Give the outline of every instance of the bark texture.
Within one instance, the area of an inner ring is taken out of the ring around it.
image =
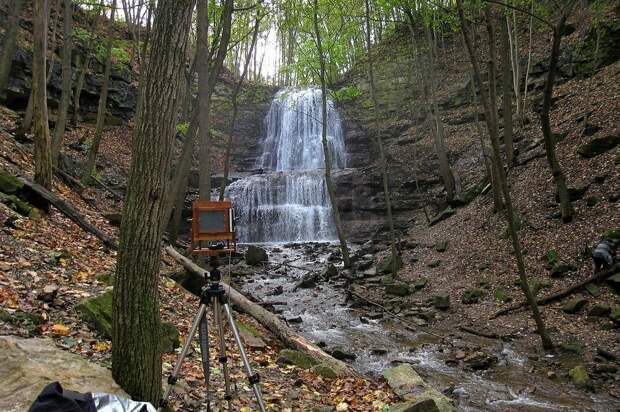
[[[23,0],[12,0],[8,2],[8,9],[9,13],[7,22],[7,26],[4,39],[2,56],[0,58],[0,94],[3,94],[8,84],[8,81],[12,65],[13,56],[15,52],[19,22]]]
[[[39,184],[50,191],[52,187],[52,164],[51,143],[48,120],[46,81],[46,56],[48,4],[47,0],[34,1],[33,7],[34,11],[33,18],[33,61],[32,65],[33,79],[32,83],[34,126],[35,182]]]
[[[169,186],[168,171],[171,164],[171,154],[175,133],[175,123],[179,105],[179,94],[194,0],[159,0],[157,7],[151,41],[151,57],[143,78],[144,82],[139,99],[136,116],[137,120],[132,139],[132,158],[129,182],[123,210],[113,301],[113,342],[112,365],[113,377],[133,399],[148,401],[157,406],[161,395],[161,378],[160,329],[158,287],[161,239],[164,229],[164,198]]]
[[[62,73],[62,91],[52,143],[52,159],[55,166],[58,161],[58,157],[60,150],[65,129],[71,95],[71,82],[72,78],[71,59],[73,46],[72,35],[72,24],[73,12],[71,0],[64,0],[63,21],[64,19],[63,40]]]
[[[511,71],[510,48],[509,35],[507,21],[502,15],[498,20],[500,28],[501,50],[502,86],[502,99],[503,131],[503,137],[507,162],[509,167],[513,165],[515,160],[513,138],[512,98],[512,80]]]

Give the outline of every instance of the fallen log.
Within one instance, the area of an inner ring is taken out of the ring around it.
[[[293,349],[298,350],[310,356],[319,362],[331,368],[340,376],[359,376],[359,374],[347,364],[332,357],[317,346],[298,334],[274,314],[265,309],[260,305],[252,302],[225,282],[221,282],[228,294],[228,298],[236,308],[250,315],[276,336],[280,340],[289,347]],[[207,271],[196,264],[181,254],[172,247],[169,246],[164,249],[166,253],[185,268],[189,272],[200,277],[205,278]]]
[[[616,264],[605,270],[600,271],[591,276],[586,279],[568,287],[550,295],[541,298],[537,300],[537,305],[544,305],[563,298],[577,291],[588,284],[595,281],[604,279],[614,274],[616,270],[620,268],[620,264]],[[498,317],[527,306],[527,302],[523,301],[512,305],[497,312],[490,317],[490,319],[494,319]]]
[[[81,213],[80,213],[66,201],[42,186],[24,177],[17,177],[18,180],[30,191],[54,206],[62,213],[83,229],[92,234],[102,241],[108,248],[116,250],[118,247],[116,240],[99,229],[87,221]]]

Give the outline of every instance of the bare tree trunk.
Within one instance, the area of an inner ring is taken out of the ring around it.
[[[371,88],[371,92],[373,104],[373,117],[375,125],[375,140],[379,153],[379,165],[382,175],[383,187],[391,246],[391,254],[392,272],[393,276],[397,276],[398,266],[398,259],[397,240],[395,232],[392,212],[391,197],[389,186],[389,176],[382,138],[378,125],[378,112],[379,108],[374,77],[372,54],[371,49],[370,24],[370,9],[369,0],[365,0],[366,45],[368,60],[368,76]]]
[[[175,133],[175,123],[178,111],[180,89],[194,0],[159,0],[152,35],[152,55],[143,77],[144,81],[136,113],[137,122],[132,139],[132,162],[127,192],[124,203],[113,302],[112,372],[115,380],[133,399],[147,401],[158,406],[161,395],[161,372],[160,327],[158,285],[162,235],[164,230],[164,199],[169,186],[167,171],[171,165],[172,149]]]
[[[509,30],[506,18],[499,18],[500,29],[502,78],[503,127],[503,137],[508,167],[511,167],[515,162],[513,138],[512,102],[512,96],[511,89],[512,83],[510,53],[509,34]]]
[[[519,239],[514,220],[514,212],[511,197],[501,159],[498,134],[496,127],[493,123],[495,118],[491,113],[497,109],[492,107],[486,92],[483,88],[481,72],[471,39],[469,27],[465,19],[462,0],[457,0],[457,7],[462,31],[474,72],[474,77],[481,94],[481,99],[485,112],[485,119],[491,140],[493,152],[493,161],[496,165],[499,175],[507,211],[508,228],[516,260],[521,287],[530,306],[544,349],[553,349],[553,344],[545,326],[537,304],[528,282]],[[490,84],[495,82],[494,60],[495,56],[495,37],[489,7],[486,11],[491,60],[489,78]],[[490,85],[492,91],[494,86]]]
[[[523,99],[521,107],[521,113],[518,114],[519,122],[523,125],[525,121],[526,112],[527,108],[527,97],[529,81],[529,77],[531,62],[532,51],[532,47],[533,17],[530,15],[529,28],[528,58],[527,61],[525,78],[524,83],[524,90]],[[533,13],[534,2],[535,1],[531,0],[531,5],[530,12]]]
[[[572,221],[574,214],[574,210],[569,197],[565,176],[557,159],[555,147],[556,142],[551,131],[550,120],[550,112],[552,101],[554,82],[560,51],[561,40],[562,34],[566,20],[574,5],[574,1],[571,1],[569,6],[565,10],[561,17],[559,23],[553,28],[553,37],[549,69],[543,94],[543,102],[540,116],[541,120],[541,126],[544,139],[546,155],[552,173],[560,203],[560,208],[562,221],[566,223]]]
[[[103,82],[101,87],[95,131],[92,142],[89,149],[86,162],[82,171],[81,181],[82,185],[86,186],[90,184],[91,176],[96,170],[96,161],[104,127],[107,108],[107,101],[112,62],[113,30],[116,6],[117,2],[113,0],[111,14],[108,24],[109,29],[106,47],[106,57]]]
[[[238,112],[238,95],[240,91],[247,73],[256,43],[258,36],[261,18],[258,11],[257,13],[252,38],[249,50],[246,53],[244,65],[239,79],[235,86],[231,99],[232,100],[233,110],[229,130],[224,161],[224,167],[223,178],[220,187],[219,200],[224,201],[224,194],[229,175],[232,144],[236,119]]]
[[[51,144],[48,121],[46,82],[46,71],[47,29],[48,7],[47,0],[34,1],[33,27],[33,61],[32,65],[33,77],[32,85],[34,112],[34,134],[35,174],[34,181],[50,191],[52,190],[52,171]]]
[[[322,126],[322,143],[324,155],[325,169],[325,178],[332,209],[337,234],[340,244],[345,268],[349,268],[351,265],[349,254],[349,250],[342,225],[339,208],[337,202],[335,187],[332,180],[331,175],[332,160],[327,139],[328,114],[327,105],[327,89],[326,85],[325,60],[321,40],[318,18],[318,1],[314,0],[313,7],[313,17],[316,45],[319,57],[320,75],[322,98],[322,116],[321,120]]]
[[[63,18],[64,20],[62,70],[62,89],[61,96],[54,133],[52,144],[52,159],[55,166],[58,162],[58,158],[61,147],[66,124],[71,94],[71,81],[72,77],[71,64],[72,48],[73,50],[72,39],[72,22],[73,12],[71,0],[64,0],[64,13]]]
[[[4,92],[7,87],[12,65],[13,56],[15,52],[17,41],[17,36],[19,27],[19,23],[23,0],[11,0],[8,4],[8,9],[9,13],[7,23],[3,45],[3,52],[0,61],[0,94],[4,94]]]

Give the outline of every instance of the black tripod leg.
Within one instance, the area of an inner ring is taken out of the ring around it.
[[[173,386],[176,384],[183,361],[187,355],[188,351],[197,329],[201,321],[205,317],[206,309],[206,305],[202,303],[199,307],[198,312],[193,320],[190,330],[185,340],[183,348],[171,373],[168,378],[168,385],[160,403],[158,411],[161,411],[166,404]]]
[[[225,398],[227,401],[229,411],[232,411],[232,397],[229,373],[227,364],[228,360],[226,353],[226,345],[222,317],[222,311],[221,304],[217,298],[213,300],[213,307],[216,326],[218,331],[219,347],[219,360],[222,366],[225,385]]]
[[[200,321],[198,330],[199,334],[199,340],[204,379],[206,388],[205,393],[206,393],[207,405],[208,410],[210,410],[210,360],[209,356],[210,354],[209,344],[208,325],[208,321],[207,316],[205,311],[205,313]]]
[[[240,336],[229,305],[224,302],[223,307],[227,317],[228,322],[232,331],[241,356],[242,360],[249,383],[252,385],[253,389],[260,411],[265,412],[265,407],[259,384],[259,378],[258,374],[254,374],[252,370],[241,340]]]

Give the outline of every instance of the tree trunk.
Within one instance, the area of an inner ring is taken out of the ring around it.
[[[493,152],[493,161],[497,168],[507,211],[508,228],[516,260],[521,286],[532,312],[544,349],[552,349],[553,345],[544,323],[537,304],[529,285],[525,271],[525,267],[517,231],[515,227],[513,207],[511,197],[501,159],[498,135],[492,112],[497,110],[492,105],[486,92],[483,87],[480,68],[470,36],[470,30],[464,15],[462,0],[457,0],[457,7],[462,31],[474,72],[474,78],[481,95],[481,101],[485,111],[485,119],[491,140]],[[494,88],[495,74],[495,67],[494,63],[495,53],[495,37],[488,5],[486,10],[487,24],[487,30],[489,34],[490,68],[489,79],[491,92]]]
[[[510,47],[508,27],[506,18],[501,17],[498,21],[500,28],[502,80],[503,126],[503,137],[507,162],[508,166],[511,167],[515,161],[514,153],[513,134],[512,103],[512,95],[511,91],[512,85],[510,53]]]
[[[9,12],[3,45],[3,52],[0,61],[0,94],[4,94],[5,89],[7,88],[11,70],[13,57],[16,48],[19,23],[23,0],[11,0],[8,4],[8,10]]]
[[[558,24],[553,30],[553,38],[550,61],[550,65],[544,88],[542,109],[540,114],[542,131],[544,139],[546,155],[552,173],[560,203],[560,208],[562,221],[566,223],[572,221],[574,214],[574,210],[569,197],[565,176],[557,159],[555,147],[555,142],[554,137],[551,131],[550,120],[550,112],[552,101],[554,82],[560,51],[560,47],[562,34],[566,20],[572,8],[572,1],[571,4],[562,16]]]
[[[52,190],[52,169],[51,146],[48,118],[46,84],[46,59],[47,27],[48,9],[47,0],[34,1],[33,27],[33,52],[32,75],[33,79],[32,83],[34,114],[34,128],[35,182],[48,190]]]
[[[382,175],[384,198],[386,205],[386,211],[388,223],[390,240],[391,244],[392,266],[391,270],[394,277],[397,277],[398,265],[398,259],[397,240],[394,225],[391,202],[391,195],[389,187],[389,176],[383,143],[378,123],[378,112],[379,108],[374,77],[372,54],[371,49],[370,24],[370,9],[369,0],[365,0],[366,45],[368,61],[368,76],[371,88],[371,95],[373,103],[373,117],[375,125],[375,139],[379,154],[379,162]],[[326,134],[326,125],[324,125],[325,131]]]
[[[327,108],[327,91],[325,73],[325,57],[324,57],[318,20],[318,1],[314,0],[313,16],[315,36],[317,51],[319,56],[322,103],[322,116],[321,120],[322,128],[322,143],[324,155],[325,169],[324,169],[326,184],[330,200],[335,225],[340,244],[345,268],[349,268],[351,265],[349,254],[349,250],[342,225],[339,208],[337,202],[335,187],[332,180],[331,175],[332,160],[327,139],[328,113]]]
[[[107,101],[112,63],[113,30],[115,13],[117,1],[113,0],[111,14],[108,24],[109,31],[106,46],[106,56],[104,74],[102,86],[100,92],[95,132],[88,153],[86,162],[82,171],[81,182],[84,186],[88,186],[91,180],[91,176],[96,170],[96,161],[104,127],[107,107]]]
[[[132,158],[130,174],[123,210],[116,275],[113,297],[113,332],[112,371],[114,379],[134,400],[148,401],[157,406],[161,396],[161,375],[160,328],[158,286],[162,236],[164,229],[164,199],[169,187],[167,171],[171,165],[172,149],[175,136],[175,123],[179,107],[179,97],[194,0],[159,0],[157,8],[151,42],[151,57],[143,77],[144,81],[136,113],[137,122],[132,137]]]
[[[66,124],[71,94],[71,85],[72,73],[71,69],[72,43],[72,18],[73,12],[71,0],[64,0],[64,29],[63,36],[64,38],[62,64],[62,88],[60,104],[58,111],[52,144],[52,159],[55,166],[58,162],[58,158],[61,147]]]
[[[257,13],[252,38],[249,50],[246,53],[244,65],[238,81],[231,97],[233,109],[229,130],[224,161],[224,165],[223,178],[220,187],[219,200],[224,201],[224,194],[228,179],[230,167],[230,161],[234,131],[238,109],[238,104],[237,99],[247,73],[256,43],[258,36],[261,18],[258,11]]]

